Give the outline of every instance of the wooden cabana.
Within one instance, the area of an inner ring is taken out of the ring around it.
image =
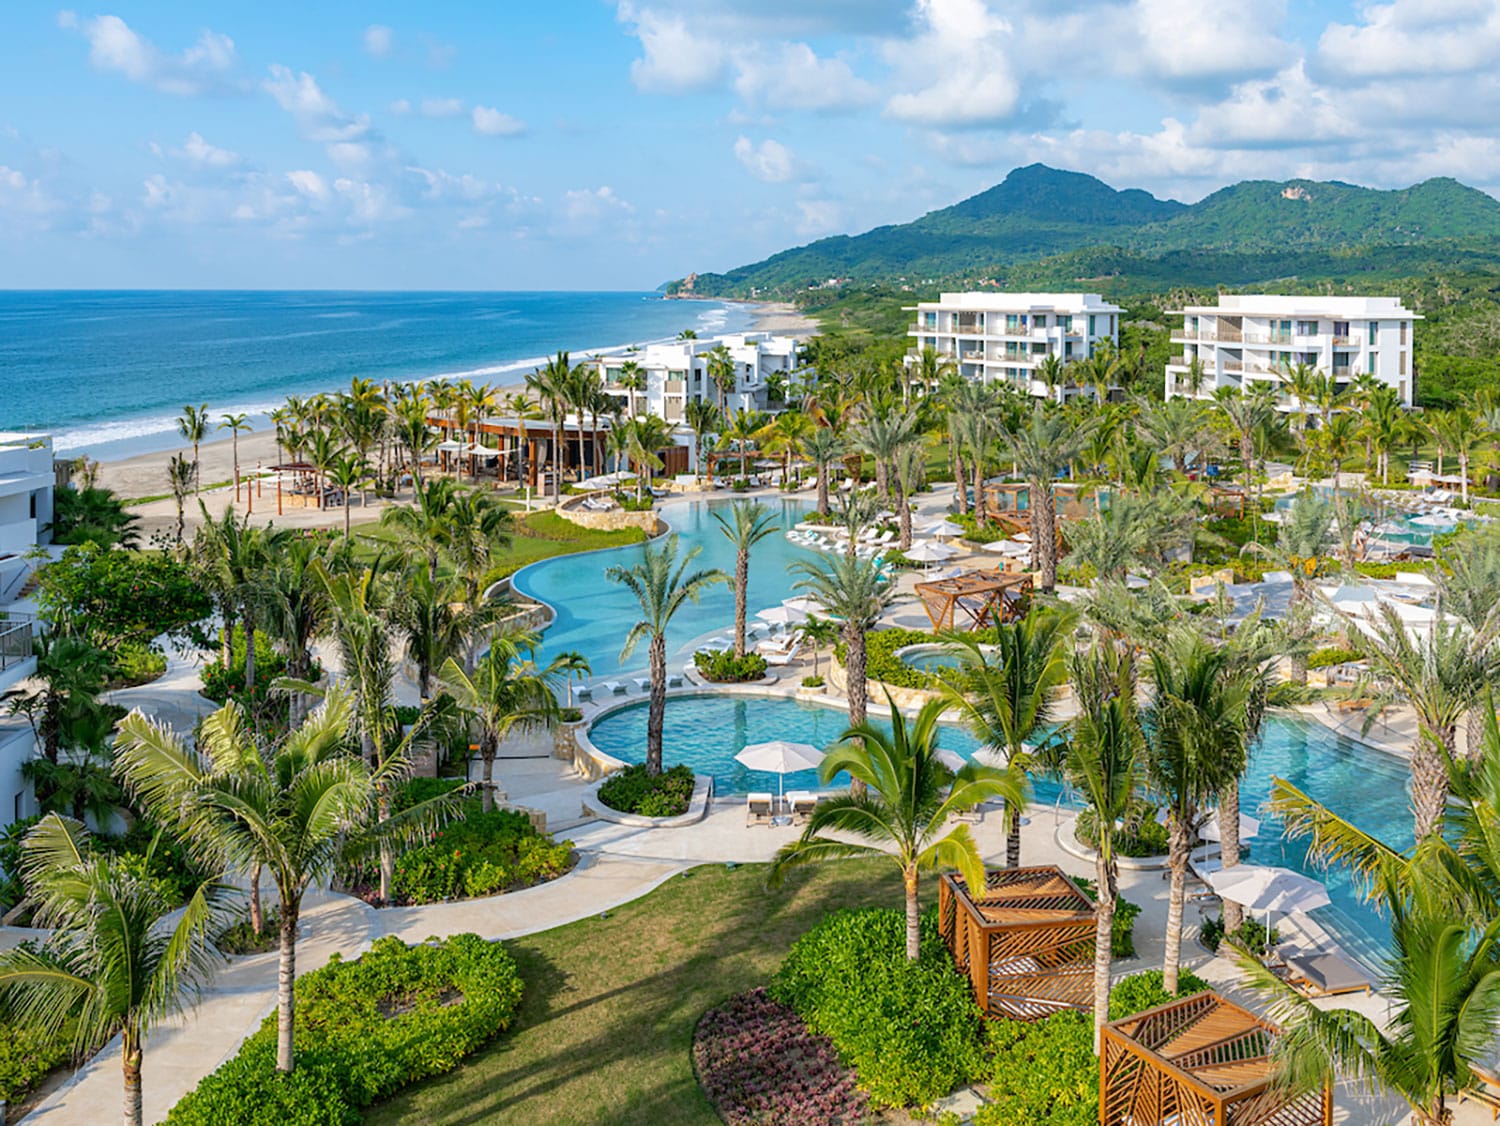
[[[1271,1051],[1279,1029],[1213,992],[1205,991],[1103,1026],[1100,1049],[1100,1126],[1175,1126],[1180,1123],[1208,1126],[1332,1126],[1332,1099],[1328,1089],[1295,1095],[1275,1083]]]
[[[1243,518],[1246,510],[1246,496],[1242,489],[1219,486],[1211,486],[1207,498],[1209,509],[1217,516]]]
[[[957,965],[969,978],[977,1001],[986,1016],[1026,1020],[1040,1019],[1064,1009],[1088,1009],[1093,1001],[1094,902],[1056,866],[989,870],[982,894],[972,894],[961,876],[945,875],[939,885],[939,929]]]
[[[1007,574],[997,571],[969,571],[953,577],[917,583],[915,589],[936,632],[965,628],[974,629],[1019,619],[1025,616],[1032,591],[1032,577],[1028,574]]]

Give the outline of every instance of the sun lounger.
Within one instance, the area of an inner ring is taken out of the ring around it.
[[[1362,968],[1339,952],[1330,950],[1304,950],[1290,948],[1279,951],[1287,969],[1287,982],[1309,996],[1330,996],[1353,992],[1369,992],[1373,986],[1371,979]]]
[[[785,800],[794,824],[805,825],[815,810],[819,800],[816,794],[805,791],[794,791],[786,795]]]
[[[638,677],[634,678],[634,682],[638,690],[645,692],[649,691],[651,686],[651,679],[648,675],[647,677]]]
[[[1477,1086],[1471,1086],[1460,1092],[1460,1101],[1471,1099],[1491,1109],[1493,1122],[1500,1114],[1500,1075],[1483,1068],[1471,1064],[1469,1069],[1477,1082]]]
[[[682,674],[668,673],[666,679],[666,685],[668,688],[681,687],[684,682]]]
[[[800,641],[791,647],[790,651],[762,654],[765,658],[768,666],[778,667],[787,665],[796,659],[800,650]]]
[[[599,686],[611,695],[624,695],[627,691],[627,687],[623,682],[610,680],[603,683]]]
[[[574,695],[578,701],[592,701],[593,697],[593,686],[589,685],[582,685],[575,689]]]
[[[747,827],[762,824],[770,826],[774,815],[774,800],[771,794],[767,793],[752,793],[747,795]]]

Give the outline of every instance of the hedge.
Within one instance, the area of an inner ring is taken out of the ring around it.
[[[1164,856],[1168,851],[1168,832],[1167,827],[1156,820],[1153,809],[1150,814],[1141,818],[1132,829],[1116,834],[1115,847],[1119,855],[1129,858],[1142,858]],[[1082,844],[1091,849],[1095,848],[1094,821],[1092,810],[1081,810],[1075,821],[1074,837]]]
[[[765,657],[758,653],[748,652],[741,657],[736,657],[732,649],[724,650],[706,650],[696,652],[693,657],[695,669],[708,680],[717,683],[739,683],[760,681],[766,674],[768,663]]]
[[[867,633],[865,637],[867,678],[897,687],[922,688],[929,686],[933,679],[931,675],[908,665],[896,655],[896,651],[907,646],[922,643],[931,644],[935,641],[931,632],[901,628],[891,628]],[[842,664],[846,663],[847,651],[844,641],[838,641],[834,650],[837,660]]]
[[[691,769],[685,765],[679,764],[655,776],[648,775],[644,764],[636,764],[614,773],[600,787],[598,793],[600,801],[610,808],[620,812],[649,817],[674,817],[687,812],[695,785],[695,778]]]
[[[968,1082],[983,1070],[982,1019],[966,978],[958,972],[938,934],[933,910],[923,916],[920,958],[913,964],[905,958],[905,916],[899,909],[871,908],[833,913],[797,940],[771,984],[770,995],[795,1009],[812,1032],[828,1036],[844,1062],[856,1070],[860,1084],[876,1106],[926,1105]]]
[[[77,1022],[69,1019],[58,1033],[50,1034],[33,1027],[14,1024],[0,1017],[0,1096],[13,1111],[54,1070],[70,1062]]]
[[[408,946],[393,937],[380,938],[362,958],[345,962],[336,953],[329,965],[300,978],[297,983],[296,1070],[288,1076],[276,1071],[276,1013],[272,1013],[235,1056],[204,1079],[170,1111],[166,1121],[173,1126],[350,1126],[361,1121],[360,1110],[415,1082],[453,1070],[465,1058],[509,1026],[521,998],[522,985],[515,963],[502,946],[464,933],[433,945]]]

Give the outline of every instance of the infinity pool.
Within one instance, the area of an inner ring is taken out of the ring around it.
[[[511,585],[521,594],[548,603],[557,615],[545,631],[539,657],[544,661],[565,650],[581,653],[590,663],[595,678],[645,672],[647,664],[646,646],[643,642],[626,662],[618,658],[623,641],[640,614],[639,605],[626,588],[605,578],[606,568],[617,565],[630,566],[641,559],[643,547],[633,546],[556,557],[535,563],[514,574]],[[681,552],[701,544],[694,568],[717,568],[732,576],[736,553],[711,513],[730,508],[732,500],[670,504],[662,508],[661,516],[681,538]],[[748,591],[748,610],[751,615],[792,595],[797,576],[788,572],[792,561],[818,559],[817,552],[796,546],[778,532],[752,547]],[[706,591],[697,605],[689,604],[674,618],[668,630],[668,666],[674,670],[686,660],[688,643],[709,632],[728,636],[733,630],[734,594],[731,585],[721,584]],[[801,521],[809,507],[805,501],[774,500],[767,502],[782,531]]]
[[[1244,812],[1263,817],[1258,808],[1269,794],[1272,776],[1284,778],[1340,814],[1383,836],[1388,843],[1403,848],[1411,844],[1412,824],[1408,805],[1406,765],[1400,760],[1341,737],[1315,723],[1278,715],[1269,718],[1241,787]],[[668,697],[663,748],[667,764],[686,763],[697,773],[714,776],[716,792],[728,794],[777,790],[777,775],[745,769],[732,756],[747,744],[782,739],[825,746],[836,740],[847,724],[844,711],[795,700],[722,694]],[[1322,871],[1308,864],[1303,843],[1282,841],[1279,823],[1265,818],[1259,837],[1250,843],[1250,861],[1301,870],[1327,884],[1332,904],[1314,915],[1354,953],[1372,961],[1389,940],[1387,924],[1359,898],[1348,874],[1339,868]],[[644,758],[646,707],[644,701],[607,714],[591,726],[590,737],[597,748],[630,763]],[[944,725],[940,745],[971,758],[979,744],[959,725]],[[1035,799],[1037,805],[1074,804],[1058,780],[1044,778],[1037,781]],[[820,784],[814,771],[786,775],[785,789],[816,789]]]

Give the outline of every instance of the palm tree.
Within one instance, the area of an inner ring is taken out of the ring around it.
[[[736,548],[736,562],[733,581],[735,596],[734,654],[737,660],[744,657],[746,646],[745,637],[746,625],[750,551],[755,544],[779,532],[780,526],[768,507],[758,502],[741,500],[732,504],[730,520],[720,511],[716,510],[712,513],[726,539]]]
[[[856,554],[859,536],[872,524],[880,509],[880,502],[872,491],[852,488],[840,493],[836,501],[834,514],[845,533],[845,553],[852,558]]]
[[[620,657],[622,661],[628,659],[642,639],[647,640],[651,683],[648,714],[646,768],[648,776],[660,775],[662,768],[662,742],[666,697],[666,631],[672,619],[688,602],[697,603],[703,591],[716,583],[729,581],[718,569],[688,570],[701,551],[701,547],[694,547],[679,558],[677,536],[671,535],[659,548],[649,544],[644,547],[641,561],[629,567],[618,565],[609,567],[605,573],[607,578],[626,587],[638,601],[642,613],[625,638]]]
[[[1177,991],[1180,962],[1186,875],[1192,834],[1197,831],[1203,806],[1232,778],[1237,778],[1245,763],[1247,683],[1239,676],[1233,654],[1224,648],[1213,648],[1202,634],[1187,626],[1170,633],[1165,645],[1150,652],[1154,699],[1145,724],[1150,732],[1147,771],[1150,787],[1166,805],[1170,884],[1162,987],[1171,995]]]
[[[439,477],[425,482],[417,482],[413,506],[395,505],[381,513],[380,523],[383,528],[390,528],[395,532],[404,550],[414,553],[419,552],[426,557],[430,579],[436,582],[442,551],[453,528],[453,514],[457,485],[452,479]]]
[[[469,490],[455,494],[449,512],[449,526],[444,535],[443,549],[464,589],[466,602],[471,611],[478,610],[493,574],[495,553],[509,545],[514,524],[510,513],[491,492]]]
[[[825,517],[829,511],[829,473],[832,466],[839,463],[847,451],[836,430],[830,427],[820,426],[811,433],[804,443],[802,449],[805,456],[813,463],[817,476],[817,514]]]
[[[1034,378],[1046,386],[1048,399],[1052,401],[1060,401],[1060,396],[1056,393],[1065,386],[1068,378],[1063,360],[1054,352],[1049,352],[1035,368]]]
[[[743,480],[748,477],[748,456],[752,444],[770,421],[770,416],[764,412],[748,409],[740,409],[728,418],[725,433],[727,437],[736,442],[739,454],[740,476]]]
[[[240,483],[240,476],[238,454],[238,433],[252,430],[248,422],[248,416],[245,412],[224,414],[217,429],[231,429],[234,488],[238,499]]]
[[[904,552],[912,547],[912,506],[909,499],[922,485],[926,471],[925,446],[921,435],[913,434],[905,443],[898,447],[895,456],[892,479],[895,487],[895,505],[899,527],[898,549]]]
[[[1389,485],[1390,453],[1400,443],[1403,427],[1403,415],[1398,397],[1394,389],[1387,388],[1385,393],[1377,392],[1371,395],[1363,414],[1361,429],[1363,437],[1374,460],[1374,465],[1367,468],[1379,473],[1382,484]]]
[[[919,873],[946,867],[957,868],[970,888],[985,887],[984,863],[966,825],[947,826],[951,817],[990,799],[1021,800],[1021,785],[1014,775],[970,762],[955,774],[938,760],[939,721],[949,705],[943,700],[928,701],[910,723],[890,699],[892,733],[865,723],[851,725],[823,758],[818,774],[825,786],[844,771],[856,782],[849,793],[820,801],[801,837],[778,851],[769,875],[778,882],[791,867],[854,856],[877,856],[892,859],[902,871],[906,913],[906,953],[908,961],[917,961],[920,948]]]
[[[423,456],[437,445],[437,438],[427,421],[427,404],[419,397],[401,408],[394,422],[394,436],[410,460],[415,490],[419,492],[423,486],[422,463]]]
[[[197,889],[179,914],[153,881],[127,868],[119,859],[90,849],[84,826],[51,813],[41,820],[23,841],[23,871],[29,898],[37,905],[37,925],[51,929],[42,945],[24,944],[0,955],[0,985],[11,999],[17,1024],[36,1027],[56,1039],[70,1019],[76,1020],[75,1044],[81,1055],[120,1037],[124,1088],[124,1123],[137,1126],[142,1122],[142,1067],[144,1046],[154,1026],[195,1003],[200,990],[223,959],[211,938],[228,919],[220,887],[210,881]]]
[[[168,461],[166,469],[169,487],[174,500],[176,513],[175,534],[175,543],[182,545],[185,526],[185,500],[190,487],[196,491],[197,471],[197,461],[189,462],[180,455],[173,455]]]
[[[180,434],[192,444],[193,452],[192,464],[194,475],[194,492],[198,492],[199,447],[209,428],[208,404],[204,403],[200,406],[186,405],[177,421]]]
[[[637,360],[632,359],[622,362],[616,384],[628,392],[628,404],[627,413],[630,418],[637,418],[636,401],[636,393],[647,391],[647,374],[645,369]]]
[[[527,386],[537,394],[553,427],[553,437],[551,443],[551,457],[553,473],[553,502],[560,502],[561,492],[563,431],[570,397],[571,368],[568,353],[560,350],[547,364],[526,377]]]
[[[440,668],[455,655],[465,655],[471,638],[493,619],[494,613],[484,604],[473,608],[465,602],[463,588],[456,582],[434,580],[424,568],[410,569],[400,577],[400,593],[387,608],[390,620],[405,641],[405,655],[415,668],[419,696],[424,702],[430,699],[433,681]]]
[[[1067,468],[1087,446],[1093,424],[1062,416],[1049,414],[1043,407],[1036,407],[1025,425],[1006,437],[1009,454],[1028,483],[1030,528],[1042,591],[1051,592],[1056,586],[1057,556],[1056,502],[1053,485],[1058,473]]]
[[[962,714],[976,740],[999,751],[1023,781],[1036,761],[1030,746],[1040,732],[1051,725],[1056,706],[1055,693],[1067,680],[1065,648],[1077,618],[1071,612],[1038,610],[1017,621],[996,626],[994,643],[982,646],[973,635],[957,634],[948,637],[949,647],[960,664],[940,683],[945,696]],[[1030,787],[1028,782],[1021,792],[1021,801],[1006,808],[1006,867],[1020,866],[1020,828]]]
[[[1469,497],[1469,464],[1475,450],[1489,435],[1481,419],[1466,407],[1458,407],[1434,417],[1431,423],[1433,434],[1442,449],[1458,457],[1462,480],[1461,491],[1462,500],[1467,504]]]
[[[875,626],[884,610],[895,596],[895,584],[885,583],[874,563],[850,554],[831,554],[812,560],[795,560],[788,569],[802,577],[793,588],[806,591],[822,605],[827,615],[842,623],[841,637],[845,645],[846,692],[850,728],[862,725],[866,720],[868,704],[865,633]]]
[[[1244,486],[1248,489],[1253,476],[1255,461],[1255,436],[1270,420],[1274,413],[1274,405],[1263,395],[1235,391],[1226,387],[1216,392],[1215,400],[1234,433],[1242,466]]]
[[[459,709],[471,718],[479,730],[479,750],[483,765],[482,784],[482,810],[489,813],[495,806],[493,770],[500,743],[513,732],[555,728],[561,716],[554,689],[562,675],[565,658],[556,658],[545,667],[538,667],[533,659],[538,637],[533,633],[521,632],[492,637],[489,650],[470,675],[450,657],[442,667],[440,681]]]
[[[718,432],[722,427],[722,415],[717,406],[707,399],[692,399],[684,405],[684,421],[694,437],[694,462],[695,476],[702,480],[703,450],[709,435]]]
[[[279,542],[270,567],[263,574],[264,583],[260,592],[266,627],[277,640],[286,656],[286,676],[293,681],[309,681],[313,665],[312,647],[315,640],[329,625],[331,610],[325,585],[321,577],[320,546],[316,540],[299,537],[289,537]],[[293,692],[290,698],[289,719],[292,726],[300,722],[304,708],[304,696]]]
[[[218,593],[224,612],[224,651],[226,668],[232,654],[232,636],[236,618],[242,626],[246,642],[245,683],[247,693],[253,693],[255,685],[255,641],[268,564],[277,554],[286,537],[279,533],[250,526],[248,516],[237,520],[233,504],[229,505],[216,521],[200,500],[202,520],[195,543],[195,557],[199,572]]]
[[[720,343],[705,354],[705,368],[708,379],[714,384],[717,392],[719,411],[727,415],[726,396],[735,389],[736,375],[734,361],[726,345]]]
[[[246,725],[243,711],[233,701],[204,719],[196,751],[178,734],[135,711],[121,722],[116,759],[123,780],[161,823],[176,827],[198,854],[243,870],[262,865],[271,872],[279,894],[278,1042],[277,1070],[288,1073],[294,1069],[296,946],[302,899],[310,886],[327,878],[355,836],[393,834],[407,824],[420,825],[433,815],[433,803],[416,806],[402,813],[403,822],[371,824],[378,796],[410,772],[405,755],[392,755],[375,770],[344,750],[355,717],[352,699],[337,687],[306,720],[272,748],[258,749]]]
[[[908,410],[898,411],[877,411],[870,413],[855,430],[854,441],[856,448],[873,459],[876,473],[876,493],[883,502],[890,503],[890,470],[898,450],[911,441],[916,432],[916,415]]]
[[[1097,1052],[1099,1031],[1108,1020],[1113,922],[1118,903],[1118,862],[1117,839],[1125,825],[1140,812],[1139,788],[1143,778],[1146,748],[1145,735],[1136,708],[1136,674],[1131,652],[1108,645],[1072,659],[1072,678],[1080,707],[1070,725],[1064,752],[1064,774],[1093,816],[1095,842],[1096,922],[1094,984],[1095,1047]]]
[[[351,510],[353,492],[369,479],[368,464],[358,454],[348,454],[337,458],[326,467],[326,476],[329,483],[340,490],[342,497],[345,536],[351,535]]]

